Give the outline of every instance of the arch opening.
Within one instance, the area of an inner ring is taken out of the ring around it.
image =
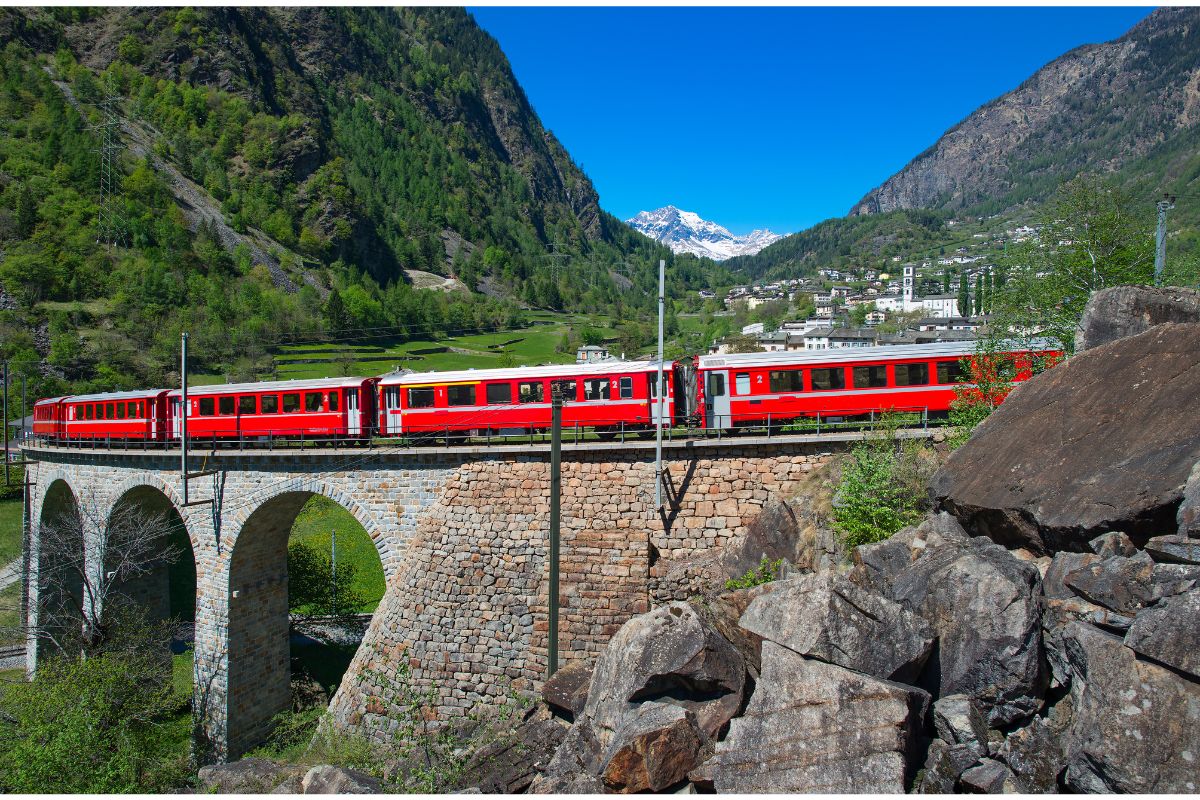
[[[84,592],[83,569],[85,561],[83,534],[79,504],[74,492],[64,479],[55,479],[44,494],[35,530],[37,561],[35,586],[31,587],[31,619],[26,621],[33,637],[37,658],[72,651],[82,628],[84,616]]]
[[[356,653],[370,619],[384,593],[384,568],[376,545],[356,515],[335,500],[313,491],[295,491],[273,497],[253,512],[240,529],[231,558],[228,639],[228,717],[229,757],[236,757],[267,738],[277,713],[327,707]]]

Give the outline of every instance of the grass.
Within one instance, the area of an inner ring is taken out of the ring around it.
[[[11,645],[20,644],[22,637],[19,631],[21,624],[20,614],[21,600],[21,583],[17,582],[0,591],[0,645]]]
[[[381,562],[374,544],[365,530],[349,512],[333,501],[318,495],[309,500],[293,524],[290,541],[303,541],[323,552],[330,552],[333,532],[337,533],[337,564],[352,564],[356,571],[352,588],[357,589],[368,601],[356,610],[362,613],[373,612],[384,595],[385,581]]]
[[[21,555],[22,538],[21,534],[22,502],[20,498],[0,501],[0,566],[4,566]]]

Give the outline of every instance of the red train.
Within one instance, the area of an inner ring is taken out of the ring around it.
[[[719,429],[782,424],[816,415],[853,417],[891,410],[936,413],[947,411],[964,379],[961,362],[975,356],[972,343],[943,344],[704,356],[667,363],[640,361],[384,375],[380,377],[284,381],[189,388],[188,435],[196,440],[237,441],[264,439],[366,440],[372,437],[472,436],[543,430],[550,426],[552,392],[556,384],[563,391],[563,426],[591,429],[604,438],[621,431],[650,432],[660,423],[656,391],[660,367],[665,387],[661,425]],[[56,441],[174,441],[180,437],[180,390],[151,390],[47,399],[35,404],[34,436]],[[1019,380],[1029,377],[1028,365],[1033,355],[1058,355],[1050,348],[1040,351],[1015,353]]]

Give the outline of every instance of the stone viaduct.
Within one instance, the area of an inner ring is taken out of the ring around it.
[[[263,739],[274,715],[290,703],[286,541],[301,506],[316,493],[343,505],[363,526],[376,544],[387,580],[386,593],[331,705],[333,723],[381,738],[397,723],[389,716],[399,665],[406,662],[417,685],[436,688],[441,715],[461,715],[477,704],[540,686],[547,662],[549,455],[545,446],[483,448],[337,450],[220,450],[196,455],[193,467],[213,474],[189,480],[190,497],[213,502],[183,506],[178,451],[133,451],[30,447],[31,474],[30,624],[36,626],[47,605],[40,593],[39,566],[59,554],[39,552],[37,528],[74,505],[91,509],[95,530],[85,531],[82,546],[87,564],[104,522],[121,503],[178,514],[190,542],[196,572],[195,686],[198,732],[210,760],[234,759]],[[857,434],[664,442],[668,509],[661,515],[654,508],[654,443],[563,445],[560,662],[593,657],[622,623],[656,603],[694,590],[664,566],[721,546],[746,527],[770,497],[787,495],[797,481]],[[161,579],[145,597],[160,604],[167,588]],[[29,648],[29,670],[36,669],[37,648]]]

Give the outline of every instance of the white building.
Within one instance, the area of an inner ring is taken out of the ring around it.
[[[578,348],[577,353],[577,363],[581,364],[586,363],[590,363],[608,360],[610,357],[610,353],[607,347],[592,345],[585,345]]]

